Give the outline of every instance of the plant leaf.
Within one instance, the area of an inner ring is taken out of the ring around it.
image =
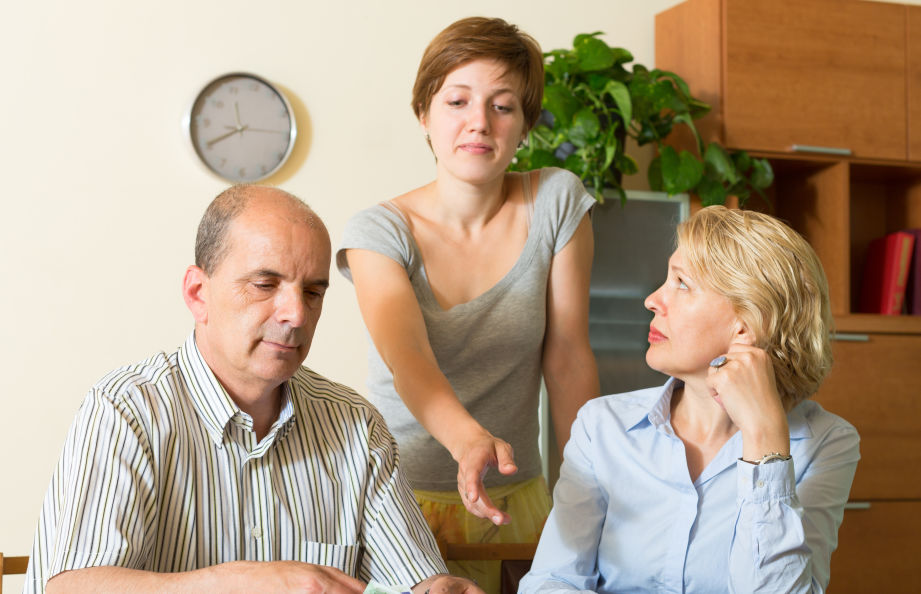
[[[744,151],[737,151],[732,154],[732,159],[737,171],[741,174],[745,174],[752,166],[752,158]]]
[[[752,171],[751,182],[752,186],[758,189],[766,188],[772,184],[774,179],[774,176],[772,168],[769,162],[764,159],[754,159],[752,163]]]
[[[727,193],[725,188],[722,184],[708,176],[704,176],[700,181],[695,191],[700,198],[703,206],[708,206],[718,204],[725,204]]]
[[[647,180],[651,190],[660,192],[664,190],[662,175],[661,156],[656,156],[650,163],[647,170]]]
[[[634,58],[631,52],[623,48],[611,48],[614,56],[614,60],[615,64],[623,64],[628,62],[632,62]]]
[[[683,113],[676,115],[673,119],[673,123],[683,123],[690,129],[694,137],[698,151],[701,151],[703,145],[701,139],[691,116],[689,113]]]
[[[634,175],[640,170],[635,159],[626,153],[620,153],[615,159],[615,164],[618,170],[619,170],[625,175]]]
[[[573,117],[578,110],[582,107],[582,103],[578,100],[569,88],[561,84],[554,84],[546,87],[544,93],[543,106],[554,116],[554,129],[568,126],[572,121]]]
[[[568,156],[563,163],[563,167],[577,174],[580,178],[584,179],[587,174],[587,162],[577,153],[573,153]]]
[[[583,147],[597,138],[601,130],[600,122],[597,116],[591,108],[583,108],[577,112],[573,118],[570,130],[571,142],[579,147]]]
[[[632,103],[629,90],[626,85],[619,81],[610,80],[604,88],[604,92],[611,96],[615,103],[625,124],[629,124],[633,118],[633,112]]]
[[[614,53],[611,49],[604,41],[594,36],[581,35],[576,37],[574,43],[574,47],[580,69],[585,72],[604,70],[611,67],[614,63],[615,59]]]
[[[712,168],[719,180],[727,182],[730,186],[736,184],[739,180],[739,175],[732,161],[729,156],[721,146],[715,142],[711,142],[707,147],[704,156],[704,160],[708,166]]]
[[[679,154],[671,146],[666,146],[661,150],[662,164],[662,178],[664,190],[670,195],[687,191],[698,184],[704,172],[704,165],[692,154],[684,150]]]
[[[534,149],[530,156],[530,161],[531,169],[538,169],[546,167],[557,167],[561,165],[561,161],[555,157],[553,153],[547,150],[539,149]]]

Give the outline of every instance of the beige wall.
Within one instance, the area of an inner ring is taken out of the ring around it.
[[[653,63],[653,15],[677,0],[469,1],[458,6],[420,0],[315,2],[289,0],[122,2],[109,0],[15,2],[5,8],[0,46],[4,82],[0,87],[0,164],[4,182],[0,228],[2,339],[0,343],[0,450],[4,458],[0,500],[0,552],[27,555],[42,497],[70,422],[87,388],[110,369],[180,345],[192,326],[179,292],[181,274],[191,259],[195,226],[207,202],[226,185],[197,165],[179,122],[198,88],[217,74],[235,70],[252,71],[284,86],[299,109],[300,136],[292,164],[272,181],[308,200],[327,222],[335,244],[348,217],[355,211],[430,180],[433,164],[407,102],[422,48],[436,32],[458,17],[480,14],[503,16],[534,35],[546,49],[566,46],[577,33],[605,30],[610,43],[630,48],[640,62]],[[308,365],[333,378],[363,390],[365,340],[351,286],[336,272]]]

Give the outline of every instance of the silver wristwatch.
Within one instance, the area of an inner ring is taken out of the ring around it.
[[[753,465],[762,465],[777,462],[784,462],[792,459],[792,455],[786,455],[776,452],[765,454],[759,461],[752,461],[741,458],[738,459]]]

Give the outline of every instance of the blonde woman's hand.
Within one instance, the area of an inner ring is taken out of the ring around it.
[[[490,467],[495,467],[501,474],[508,475],[518,472],[513,456],[513,449],[510,444],[487,433],[485,433],[466,443],[455,458],[458,463],[458,491],[467,510],[477,517],[488,519],[497,525],[507,524],[510,520],[509,515],[495,506],[487,494],[482,481]]]
[[[717,367],[711,366],[708,371],[707,384],[712,394],[743,434],[743,459],[755,460],[770,452],[787,454],[789,450],[789,433],[784,406],[777,389],[771,359],[766,350],[746,344],[733,343],[724,355],[726,362]]]

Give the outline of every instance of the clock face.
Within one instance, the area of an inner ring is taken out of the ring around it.
[[[284,95],[269,82],[250,74],[236,73],[222,76],[209,83],[199,94],[193,104],[188,119],[188,129],[194,149],[206,166],[217,175],[234,182],[253,182],[267,177],[279,169],[289,157],[296,135],[296,127],[292,110]]]

